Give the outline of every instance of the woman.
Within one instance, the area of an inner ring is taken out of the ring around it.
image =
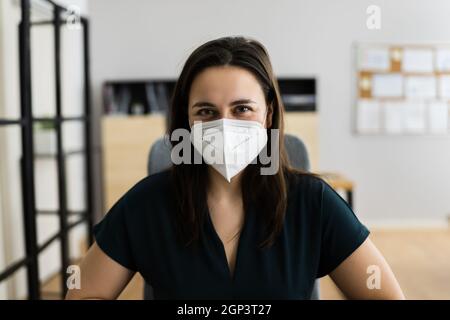
[[[251,152],[254,157],[262,148],[248,141],[267,142],[266,150],[274,150],[270,156],[279,162],[277,171],[264,175],[262,170],[268,166],[259,160],[234,167],[228,164],[216,165],[203,154],[204,161],[198,164],[189,161],[173,164],[170,169],[141,180],[122,197],[95,228],[95,241],[81,264],[81,289],[68,291],[68,299],[115,299],[137,271],[153,287],[155,299],[309,299],[316,279],[328,274],[347,297],[359,299],[404,299],[403,294],[392,272],[383,257],[368,238],[369,231],[356,217],[344,200],[320,178],[290,168],[283,144],[283,109],[277,84],[267,52],[259,42],[241,37],[228,37],[211,41],[197,48],[188,59],[177,82],[171,105],[169,132],[170,136],[178,129],[192,130],[199,124],[216,130],[215,137],[224,136],[223,147],[213,149],[226,158],[237,150]],[[204,129],[200,128],[200,134],[194,135],[186,154],[190,160],[210,146],[211,140],[207,141]],[[278,130],[278,140],[271,139],[270,130]],[[230,149],[230,144],[241,136],[245,138]],[[171,141],[175,148],[178,141]]]

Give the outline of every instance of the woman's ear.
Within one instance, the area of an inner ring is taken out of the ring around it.
[[[266,128],[271,128],[272,124],[273,109],[272,104],[272,103],[267,106],[266,118],[265,125],[266,123]]]

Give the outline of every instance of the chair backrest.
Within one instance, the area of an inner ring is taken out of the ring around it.
[[[166,134],[165,136],[155,141],[151,148],[148,159],[148,174],[150,175],[161,171],[171,166],[171,160],[170,156],[171,148],[171,143]],[[303,142],[297,137],[289,134],[285,134],[285,145],[291,165],[296,168],[306,171],[310,171],[310,164],[307,150]]]
[[[150,175],[161,171],[170,167],[172,163],[170,155],[171,151],[171,144],[167,135],[155,141],[151,148],[148,159],[148,174]],[[298,137],[289,134],[285,134],[285,142],[286,150],[290,162],[293,167],[305,171],[310,171],[310,164],[307,150],[303,142]],[[144,291],[144,299],[149,300],[153,299],[153,288],[145,282]],[[311,300],[319,300],[319,280],[316,280],[314,286],[311,296]]]

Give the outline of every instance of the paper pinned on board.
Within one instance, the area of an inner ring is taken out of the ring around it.
[[[405,96],[408,98],[432,98],[436,97],[437,92],[436,85],[436,78],[432,76],[410,76],[405,78]]]
[[[377,71],[388,71],[390,68],[390,62],[389,51],[388,49],[378,48],[369,49],[365,48],[361,48],[359,54],[359,65],[360,69],[366,70]]]
[[[380,105],[378,101],[372,100],[363,99],[358,101],[357,108],[357,131],[360,133],[375,133],[379,132],[380,128]]]
[[[405,118],[404,121],[404,126],[405,132],[410,133],[422,133],[426,132],[426,106],[424,102],[418,101],[405,101],[404,104],[403,110]]]
[[[399,74],[375,74],[372,78],[372,97],[401,97],[403,94],[403,76]]]
[[[428,108],[428,117],[429,129],[430,133],[434,133],[439,134],[448,132],[449,112],[449,106],[446,102],[440,101],[434,101],[429,103]]]
[[[433,49],[405,49],[403,53],[402,70],[406,72],[434,72],[433,59]]]
[[[384,128],[387,133],[392,134],[396,134],[403,133],[404,127],[403,123],[404,115],[404,103],[400,102],[386,102],[383,106],[384,124]]]
[[[439,77],[439,97],[442,98],[450,98],[450,75],[443,75]]]
[[[448,49],[438,49],[436,52],[436,69],[439,71],[450,71],[450,48]]]

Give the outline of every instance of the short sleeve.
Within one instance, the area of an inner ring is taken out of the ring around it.
[[[95,240],[97,244],[104,253],[117,262],[126,268],[131,270],[136,271],[136,265],[134,261],[130,244],[130,233],[129,226],[127,222],[126,197],[124,196],[114,204],[112,208],[107,213],[103,219],[97,224],[93,228]]]
[[[336,268],[362,244],[368,236],[370,232],[358,219],[345,200],[328,185],[324,181],[322,191],[321,214],[321,232],[320,261],[317,276],[319,278],[328,274]]]

